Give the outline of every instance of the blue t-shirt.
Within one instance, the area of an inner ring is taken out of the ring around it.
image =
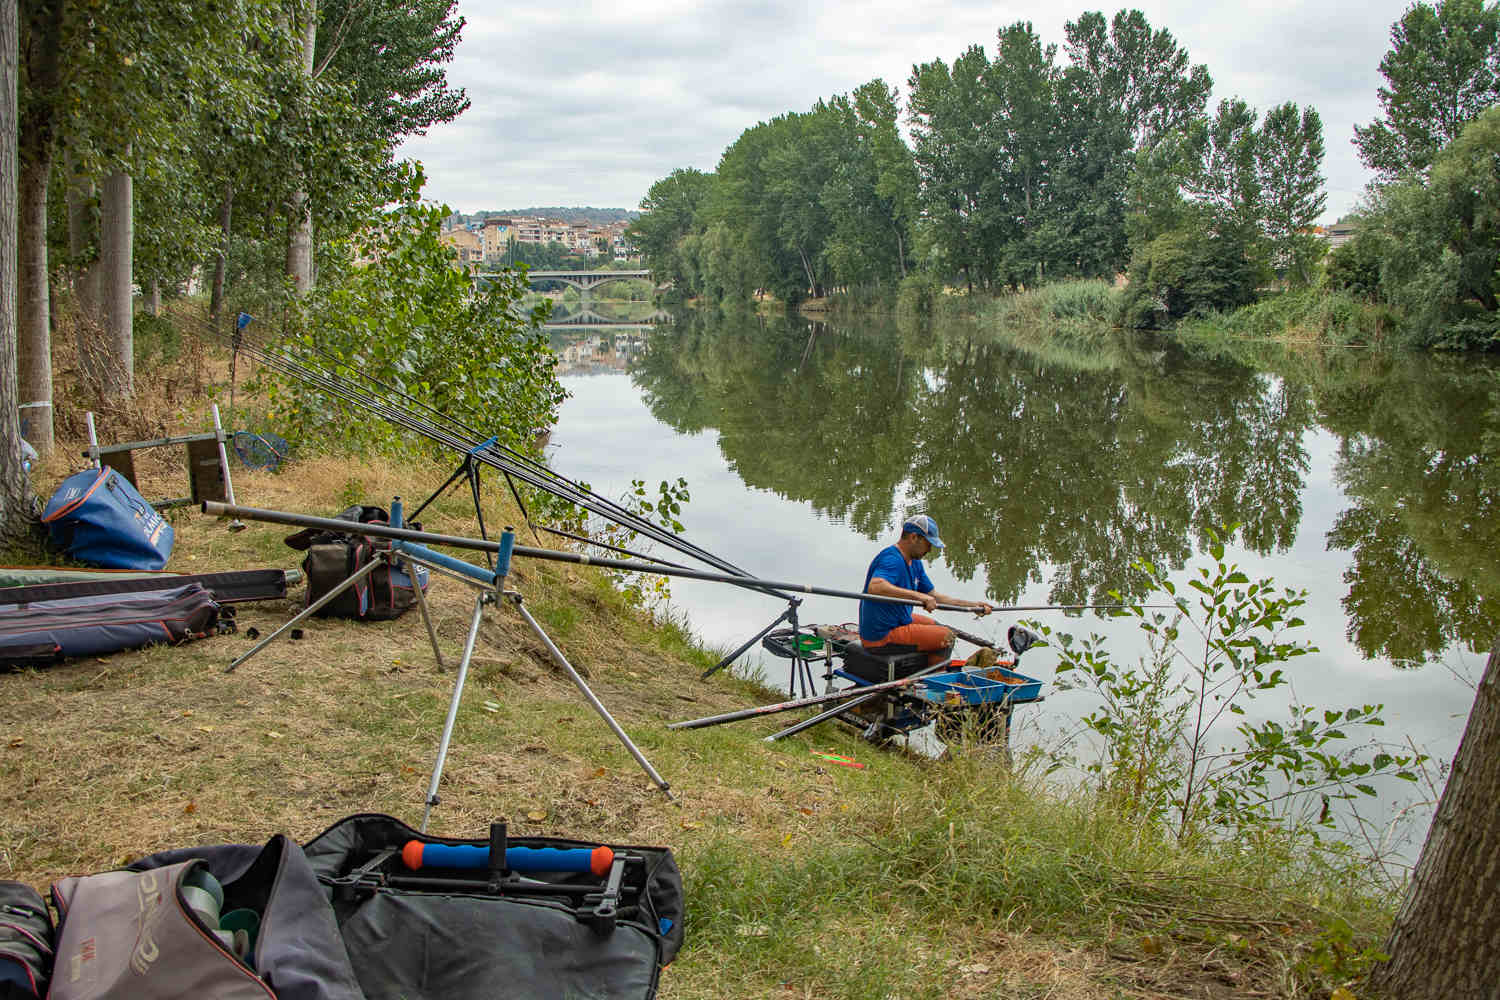
[[[898,587],[929,594],[935,588],[926,574],[921,560],[906,561],[897,546],[891,545],[876,555],[868,570],[862,591],[868,591],[871,578],[878,576]],[[861,639],[867,641],[879,641],[895,628],[911,623],[913,618],[913,606],[865,600],[860,602],[859,629]]]

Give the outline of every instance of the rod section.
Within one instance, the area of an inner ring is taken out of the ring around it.
[[[512,554],[517,557],[584,565],[596,565],[604,568],[726,583],[757,590],[776,589],[801,593],[921,607],[923,602],[911,599],[871,594],[784,581],[776,581],[653,564],[645,565],[634,562],[562,551],[515,545]],[[372,523],[363,523],[205,501],[202,505],[203,513],[221,516],[229,515],[284,525],[323,528],[328,530],[485,552],[501,552],[500,542],[403,529]],[[939,603],[937,610],[972,612],[972,607]],[[999,607],[994,610],[1040,610],[1047,606]],[[407,555],[416,555],[409,547],[402,547]]]

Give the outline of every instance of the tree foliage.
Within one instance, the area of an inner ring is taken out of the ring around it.
[[[1355,129],[1355,142],[1364,163],[1390,181],[1405,173],[1426,171],[1442,147],[1457,137],[1465,125],[1500,100],[1500,7],[1480,0],[1440,0],[1435,7],[1425,2],[1414,3],[1391,28],[1392,47],[1379,64],[1386,83],[1378,92],[1385,117]]]
[[[555,375],[556,360],[540,327],[548,309],[545,303],[524,314],[518,306],[527,289],[523,278],[511,271],[492,279],[475,295],[466,276],[454,266],[455,252],[438,239],[444,210],[409,203],[375,218],[342,249],[348,260],[368,260],[368,264],[353,265],[340,281],[324,286],[301,304],[289,348],[320,368],[356,371],[455,419],[497,435],[508,446],[525,450],[539,430],[552,426],[565,393]],[[274,395],[284,417],[302,439],[322,439],[342,448],[405,444],[395,428],[363,413],[344,413],[342,405],[300,382],[277,383]]]

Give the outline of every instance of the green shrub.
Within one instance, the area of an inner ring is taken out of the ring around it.
[[[454,266],[454,251],[438,240],[443,210],[409,203],[376,218],[346,251],[354,263],[337,281],[326,282],[293,314],[286,350],[311,366],[380,381],[377,394],[403,408],[426,406],[518,450],[529,448],[537,432],[552,425],[565,394],[555,374],[557,361],[540,326],[549,308],[545,302],[525,313],[519,305],[527,290],[523,272],[505,271],[474,288],[469,277]],[[412,440],[394,425],[362,413],[348,413],[342,403],[301,382],[280,378],[271,389],[281,417],[298,439],[337,443],[341,447],[398,447]]]

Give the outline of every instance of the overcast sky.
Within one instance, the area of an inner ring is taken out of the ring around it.
[[[473,106],[459,118],[407,143],[402,154],[423,161],[428,177],[427,196],[463,212],[551,205],[636,208],[651,184],[679,166],[713,171],[723,150],[746,128],[788,111],[805,111],[819,98],[848,91],[877,76],[903,91],[914,63],[953,59],[971,44],[982,44],[992,58],[998,28],[1029,19],[1045,43],[1063,44],[1063,23],[1092,8],[1111,16],[1117,8],[1058,5],[1031,0],[1003,5],[947,0],[919,4],[881,0],[811,4],[781,0],[747,5],[711,0],[641,0],[604,6],[565,0],[544,4],[500,4],[492,0],[459,0],[467,25],[448,79],[466,90]],[[1243,0],[1237,3],[1147,2],[1138,4],[1154,28],[1167,27],[1196,63],[1206,64],[1216,85],[1213,100],[1238,95],[1260,111],[1289,100],[1318,109],[1325,129],[1328,222],[1352,208],[1369,178],[1352,148],[1353,126],[1379,118],[1379,63],[1389,46],[1389,28],[1409,5],[1405,0]]]

